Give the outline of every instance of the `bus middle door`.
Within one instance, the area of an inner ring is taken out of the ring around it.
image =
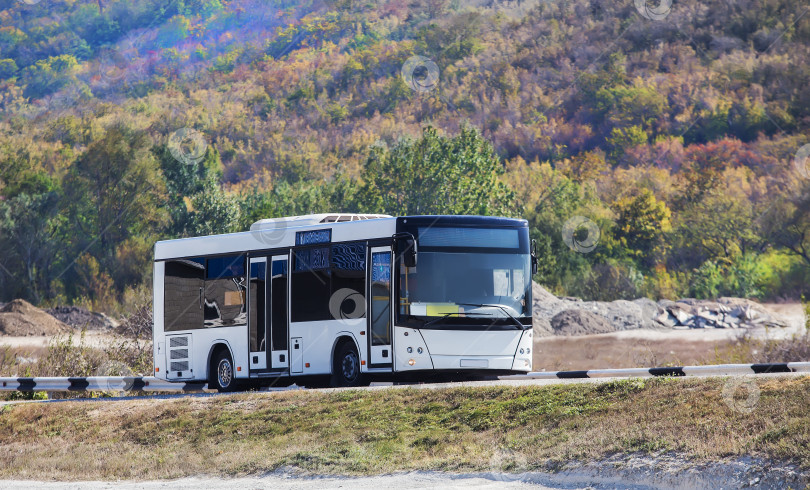
[[[271,369],[289,369],[289,351],[288,294],[289,275],[287,255],[272,256],[270,268],[270,284],[271,288],[270,297],[271,309],[270,318],[270,341],[271,349],[269,349],[270,365]]]

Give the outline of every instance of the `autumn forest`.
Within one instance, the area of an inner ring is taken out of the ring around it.
[[[662,16],[631,1],[368,0],[0,0],[0,302],[20,297],[41,305],[74,303],[119,314],[149,295],[152,251],[155,240],[246,230],[256,219],[319,212],[504,215],[527,218],[541,258],[536,279],[557,294],[599,299],[739,296],[764,299],[796,299],[810,292],[810,19],[809,6],[796,0],[674,1]]]

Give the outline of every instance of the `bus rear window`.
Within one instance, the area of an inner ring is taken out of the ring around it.
[[[164,331],[169,332],[202,328],[203,323],[202,292],[204,287],[205,267],[203,258],[192,259],[170,260],[166,262],[164,276]]]

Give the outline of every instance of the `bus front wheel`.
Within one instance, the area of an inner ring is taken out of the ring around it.
[[[337,387],[346,387],[359,386],[363,384],[363,377],[360,370],[360,359],[357,350],[352,342],[343,342],[336,351],[336,354],[331,382],[331,385]]]
[[[216,389],[220,392],[233,392],[236,388],[236,382],[234,378],[234,373],[233,362],[228,351],[223,349],[216,356],[212,365],[213,369],[210,382],[212,388]]]

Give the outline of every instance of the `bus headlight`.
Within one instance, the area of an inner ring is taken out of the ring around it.
[[[415,364],[415,360],[413,359],[409,359],[408,362],[409,365],[412,366]]]
[[[417,348],[417,353],[420,354],[424,353],[423,352],[423,349],[420,347]]]
[[[408,353],[412,353],[413,351],[412,347],[407,347],[407,349],[406,349]]]

